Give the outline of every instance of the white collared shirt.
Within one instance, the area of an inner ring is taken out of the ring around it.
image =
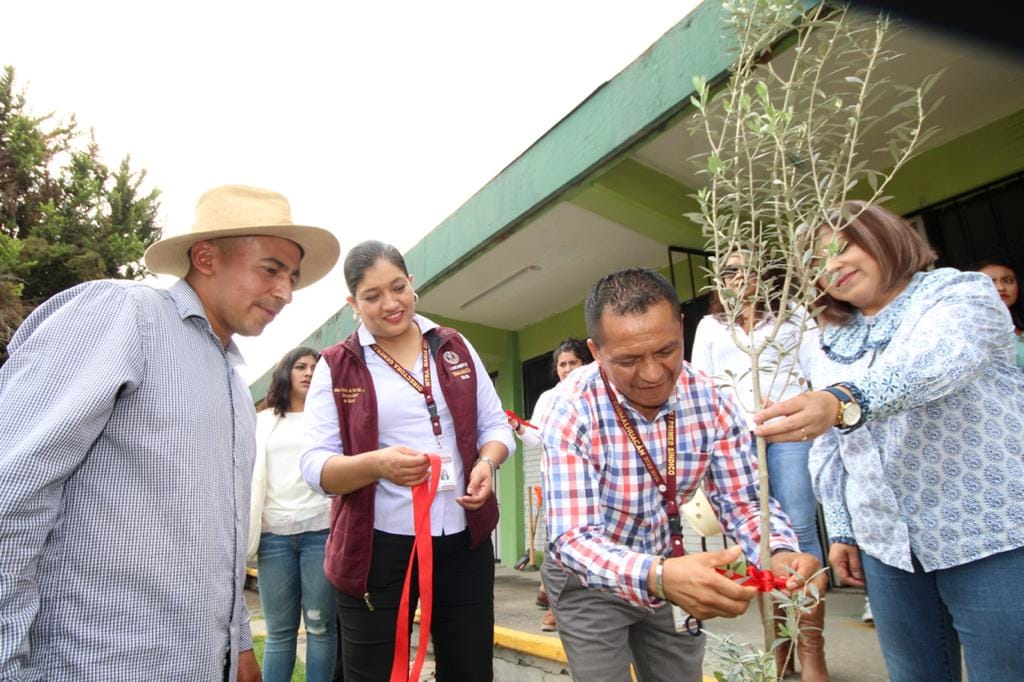
[[[399,445],[425,452],[440,452],[452,456],[456,486],[453,491],[438,492],[431,509],[432,535],[455,534],[467,528],[465,510],[454,500],[465,494],[463,464],[458,452],[452,416],[442,391],[434,390],[434,396],[443,431],[440,440],[440,448],[433,432],[423,395],[414,390],[401,376],[368,347],[377,341],[364,325],[358,328],[358,338],[364,349],[364,358],[374,384],[378,416],[380,448]],[[322,358],[314,371],[306,402],[306,429],[301,466],[304,478],[310,486],[321,493],[320,478],[324,463],[342,452],[337,410],[333,395],[330,369]],[[514,442],[498,397],[486,370],[472,345],[466,339],[477,380],[477,448],[490,441],[499,441],[512,453]],[[375,497],[375,529],[394,534],[413,535],[413,517],[411,509],[411,489],[380,478]],[[414,321],[424,333],[439,326],[421,315],[414,315]],[[409,372],[422,383],[423,379],[422,355]],[[434,386],[440,386],[435,360],[431,358],[431,378]]]

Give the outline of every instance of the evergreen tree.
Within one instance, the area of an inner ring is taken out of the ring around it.
[[[35,117],[29,113],[24,92],[15,88],[13,66],[6,66],[0,74],[0,364],[6,359],[6,346],[18,325],[33,308],[57,292],[85,281],[103,278],[139,279],[148,273],[140,261],[145,249],[160,237],[161,229],[157,222],[159,190],[143,194],[141,188],[146,171],[133,172],[127,156],[113,172],[100,159],[98,146],[91,133],[84,147],[80,143],[81,134],[73,115],[68,122],[54,122],[53,113]]]

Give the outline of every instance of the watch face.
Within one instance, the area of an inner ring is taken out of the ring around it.
[[[842,415],[842,419],[844,426],[849,427],[857,424],[861,420],[862,412],[860,405],[851,401],[852,402],[847,403]]]

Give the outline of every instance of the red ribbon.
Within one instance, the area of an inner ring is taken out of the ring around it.
[[[433,560],[430,509],[440,481],[440,458],[438,454],[428,453],[431,469],[429,480],[414,487],[412,493],[414,520],[414,545],[411,553],[400,603],[398,609],[394,657],[390,680],[394,682],[418,681],[428,648],[431,626],[433,595]],[[418,578],[420,601],[420,620],[419,643],[413,667],[409,671],[409,606],[414,556],[418,567]]]
[[[509,418],[515,420],[517,423],[529,428],[537,429],[538,427],[534,425],[522,418],[517,415],[511,410],[506,410],[505,413]]]
[[[755,587],[760,592],[770,592],[774,589],[785,589],[788,581],[787,578],[780,576],[775,576],[771,570],[762,571],[752,565],[747,565],[747,570],[746,575],[739,574],[720,568],[716,568],[717,572],[726,577],[747,586]]]

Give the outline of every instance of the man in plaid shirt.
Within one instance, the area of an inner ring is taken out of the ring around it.
[[[542,571],[574,678],[591,682],[628,680],[631,660],[640,680],[700,680],[705,637],[677,633],[669,601],[696,619],[740,616],[757,593],[755,588],[741,586],[714,571],[739,557],[740,548],[681,556],[681,544],[673,553],[673,541],[681,538],[671,530],[668,509],[690,498],[702,481],[726,531],[739,542],[749,561],[757,562],[760,536],[756,461],[745,422],[729,398],[683,362],[683,317],[674,287],[660,275],[644,269],[628,269],[604,277],[592,288],[586,303],[588,344],[597,362],[575,371],[559,385],[541,426],[544,449],[542,464],[549,554]],[[777,503],[772,505],[772,566],[776,574],[787,575],[787,566],[806,578],[819,567],[816,558],[798,552],[796,539]],[[643,448],[660,481],[644,463]],[[802,582],[794,575],[787,586],[795,589]],[[674,441],[675,458],[669,458],[669,444]]]

